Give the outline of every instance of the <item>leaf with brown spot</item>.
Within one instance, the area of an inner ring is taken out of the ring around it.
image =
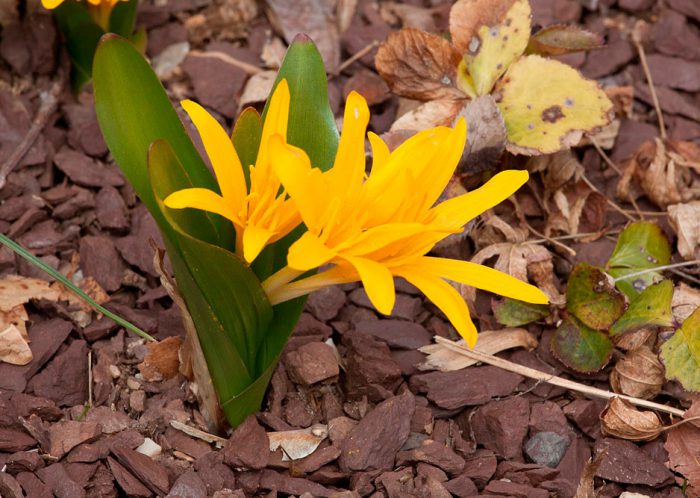
[[[584,132],[592,131],[607,125],[611,118],[612,103],[595,81],[584,79],[579,72],[565,64],[533,55],[521,58],[512,64],[503,78],[497,84],[496,91],[500,98],[498,105],[504,117],[509,141],[507,148],[513,153],[529,155],[552,153],[576,145]]]
[[[637,349],[630,351],[616,363],[610,375],[610,385],[615,392],[642,399],[651,399],[660,393],[662,385],[665,381],[663,366],[656,355],[646,345]]]
[[[530,35],[530,6],[527,0],[515,0],[505,13],[497,18],[493,14],[500,12],[501,2],[488,2],[492,14],[488,20],[478,25],[467,43],[465,52],[456,41],[457,49],[462,51],[467,73],[471,78],[475,95],[485,95],[491,92],[495,83],[506,71],[512,63],[522,55],[527,45]],[[478,0],[472,3],[474,7],[485,7],[485,2]],[[457,12],[466,12],[461,9]],[[470,14],[474,16],[475,10]]]
[[[620,398],[612,398],[601,414],[601,427],[604,434],[632,441],[649,441],[654,439],[660,435],[664,430],[664,426],[656,413],[649,411],[642,411],[638,410],[627,401]]]
[[[442,99],[429,101],[410,111],[398,118],[392,125],[390,131],[406,130],[419,131],[438,126],[451,126],[454,122],[458,114],[465,104],[463,100]]]
[[[530,37],[527,49],[528,53],[546,56],[558,55],[601,48],[604,46],[604,38],[600,35],[574,25],[555,24],[545,27]]]
[[[461,57],[448,41],[442,38],[413,28],[406,28],[390,34],[387,39],[378,49],[375,59],[376,69],[396,95],[425,101],[444,99],[463,99],[466,95],[456,87],[457,70]]]

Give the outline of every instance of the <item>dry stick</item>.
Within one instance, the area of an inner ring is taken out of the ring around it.
[[[249,75],[254,75],[263,71],[262,69],[256,66],[239,60],[223,52],[216,51],[204,52],[198,50],[189,51],[189,55],[196,57],[217,59],[241,69]]]
[[[375,40],[354,54],[349,58],[339,65],[331,75],[331,76],[335,76],[339,75],[339,74],[353,63],[367,54],[372,50],[379,45],[379,41]]]
[[[606,202],[615,210],[619,212],[629,220],[634,222],[636,219],[630,215],[622,208],[600,191],[585,175],[581,175],[581,179],[593,190],[598,193],[605,198]]]
[[[644,49],[639,38],[634,31],[631,38],[638,52],[641,64],[646,77],[655,109],[657,114],[661,138],[665,141],[667,137],[664,119],[651,74],[648,66]]]
[[[700,285],[700,279],[697,278],[689,274],[684,272],[677,269],[670,269],[669,271],[674,274],[678,276],[694,283]]]
[[[552,243],[552,244],[561,248],[571,256],[576,256],[576,251],[562,243],[558,241],[553,238],[548,237],[542,233],[538,231],[527,222],[526,223],[527,228],[535,235],[543,239],[548,242]]]
[[[7,159],[0,167],[0,189],[5,186],[7,177],[17,166],[33,145],[46,124],[50,116],[54,111],[58,104],[58,98],[64,87],[65,83],[65,79],[60,74],[58,78],[54,83],[48,92],[41,92],[40,97],[41,103],[38,111],[27,133],[24,137],[21,142]]]
[[[657,403],[592,387],[531,368],[520,365],[498,357],[468,349],[440,336],[434,336],[435,341],[454,352],[493,366],[553,385],[578,392],[591,397],[596,397],[605,399],[620,398],[636,405],[681,417],[686,413],[682,410]]]
[[[671,270],[677,268],[696,265],[700,264],[700,260],[694,260],[692,261],[688,261],[666,265],[659,266],[624,275],[623,275],[612,280],[617,283],[618,281],[636,277],[649,273],[667,270]]]

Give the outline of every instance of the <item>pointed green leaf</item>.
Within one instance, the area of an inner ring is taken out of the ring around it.
[[[84,5],[73,1],[65,1],[53,11],[59,28],[64,35],[66,42],[66,47],[71,63],[71,83],[74,93],[78,93],[87,82],[91,79],[93,59],[100,38],[105,32],[93,21]]]
[[[670,380],[678,380],[685,389],[691,391],[700,391],[700,307],[688,317],[681,327],[661,348],[661,357],[666,367],[666,377]]]
[[[671,250],[670,244],[659,225],[653,222],[639,221],[628,225],[619,236],[616,246],[606,265],[609,274],[615,278],[664,265],[670,264]],[[616,281],[616,287],[632,299],[651,284],[661,281],[663,277],[657,272],[648,272],[650,273]]]
[[[570,275],[567,287],[567,310],[587,326],[597,330],[604,330],[609,328],[623,313],[625,309],[625,297],[615,289],[607,275],[598,268],[583,263],[577,265]]]
[[[610,336],[613,337],[645,327],[654,326],[669,327],[673,325],[673,319],[671,305],[673,293],[673,283],[669,280],[665,279],[658,283],[649,286],[634,299],[624,314],[610,329]]]
[[[320,53],[310,38],[305,35],[298,35],[290,46],[280,68],[274,87],[278,84],[281,79],[286,79],[290,90],[290,109],[287,140],[291,144],[301,148],[307,153],[313,165],[325,171],[332,166],[338,144],[338,134],[333,114],[328,101],[328,86],[325,68]],[[269,102],[269,99],[262,116],[264,120]]]
[[[126,38],[130,38],[134,30],[138,0],[128,0],[124,1],[120,1],[115,4],[110,15],[109,24],[110,32]]]
[[[540,320],[550,314],[549,306],[533,304],[507,298],[496,304],[494,308],[494,313],[497,321],[503,325],[510,327],[517,327]]]
[[[593,373],[602,369],[610,359],[612,355],[613,345],[607,334],[590,328],[585,325],[572,316],[565,319],[555,332],[551,344],[551,351],[558,359],[568,367],[582,373]]]
[[[236,122],[233,129],[231,138],[243,168],[244,175],[248,188],[250,188],[250,166],[254,164],[256,160],[262,133],[262,118],[254,108],[250,107],[243,110]]]
[[[117,163],[166,236],[172,236],[172,228],[165,220],[154,198],[149,179],[147,160],[149,146],[161,138],[170,144],[180,163],[187,165],[187,175],[191,185],[218,191],[218,185],[202,160],[186,132],[159,80],[143,57],[129,41],[114,35],[105,35],[98,47],[95,57],[93,71],[95,104],[98,120],[106,142]],[[219,239],[217,244],[224,246],[234,239],[232,226],[213,217]]]

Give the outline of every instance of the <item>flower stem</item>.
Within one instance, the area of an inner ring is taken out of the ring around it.
[[[269,298],[283,287],[303,273],[302,271],[294,270],[287,265],[269,277],[262,283],[262,287]]]
[[[355,280],[351,278],[345,278],[334,275],[329,275],[329,270],[310,276],[294,282],[290,283],[291,279],[281,285],[278,285],[270,292],[266,286],[267,282],[286,269],[282,269],[263,283],[263,287],[272,305],[274,305],[291,300],[332,285],[347,283]],[[299,276],[300,272],[295,276]]]

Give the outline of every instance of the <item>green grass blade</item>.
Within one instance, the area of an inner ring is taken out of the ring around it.
[[[35,266],[39,268],[61,283],[79,297],[89,304],[92,308],[106,316],[124,328],[149,341],[157,341],[153,337],[133,324],[117,315],[96,302],[92,298],[76,285],[59,272],[32,254],[24,248],[3,234],[0,234],[0,242]]]

